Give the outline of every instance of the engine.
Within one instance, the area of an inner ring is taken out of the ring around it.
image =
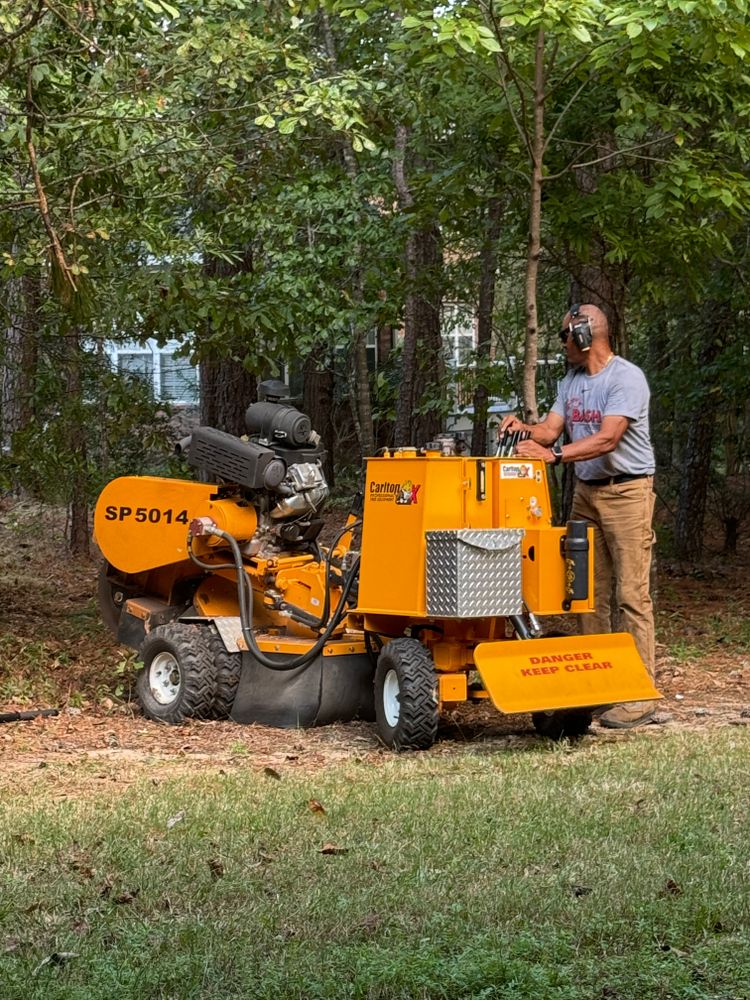
[[[249,406],[245,414],[246,436],[239,437],[208,427],[199,427],[179,447],[189,464],[200,471],[204,479],[225,484],[228,496],[237,490],[255,507],[258,517],[258,531],[246,547],[247,555],[314,542],[324,523],[318,516],[329,494],[323,468],[326,452],[308,417],[287,402],[288,390],[282,382],[270,381],[260,384],[259,390],[266,398]]]

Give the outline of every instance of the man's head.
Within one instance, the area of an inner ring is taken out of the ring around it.
[[[575,363],[580,363],[585,357],[591,347],[602,347],[609,349],[609,332],[607,318],[603,311],[593,304],[583,304],[571,308],[564,317],[560,338],[565,346],[568,359]]]

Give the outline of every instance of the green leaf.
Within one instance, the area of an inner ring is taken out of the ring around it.
[[[585,44],[589,44],[593,41],[590,33],[586,27],[582,25],[576,25],[571,29],[572,35]]]
[[[286,118],[279,123],[278,130],[280,134],[289,134],[293,132],[298,121],[298,118]]]
[[[640,22],[633,21],[628,24],[626,28],[626,32],[629,38],[633,39],[637,37],[642,33],[643,27]]]
[[[275,124],[275,120],[273,116],[269,114],[264,114],[259,116],[254,119],[254,124],[263,127],[270,128],[274,128]]]
[[[34,65],[31,71],[31,77],[33,84],[37,84],[50,74],[50,68],[48,64],[44,63],[41,63]]]
[[[482,47],[491,52],[499,52],[503,50],[496,38],[481,36],[479,40]]]
[[[166,0],[161,0],[161,5],[164,10],[168,15],[174,19],[178,18],[181,15],[178,9],[172,5],[166,2]]]

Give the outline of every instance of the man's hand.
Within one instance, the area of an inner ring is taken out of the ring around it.
[[[526,425],[518,418],[513,414],[505,416],[498,428],[498,438],[507,431],[513,432],[517,431],[530,430],[531,428]]]
[[[549,464],[554,461],[554,456],[550,448],[539,444],[531,440],[525,440],[518,443],[515,448],[513,453],[513,457],[542,459]]]

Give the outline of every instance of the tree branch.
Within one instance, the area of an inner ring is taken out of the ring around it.
[[[604,162],[618,156],[633,156],[636,150],[655,145],[670,140],[674,138],[674,133],[670,133],[648,141],[623,149],[618,149],[604,155],[591,160],[578,162],[574,161],[570,162],[560,171],[554,174],[547,175],[543,179],[545,182],[557,179],[571,170],[594,165]],[[594,144],[590,143],[587,148],[593,148]],[[648,158],[650,161],[654,158]]]
[[[501,50],[497,57],[500,71],[499,78],[510,116],[522,141],[526,147],[528,154],[532,158],[532,144],[528,129],[525,125],[527,114],[526,100],[522,87],[522,82],[514,70],[503,44],[501,27],[497,20],[492,2],[487,5],[484,0],[480,0],[480,6],[484,12],[485,20],[491,26]],[[522,119],[518,118],[512,103],[504,74],[506,71],[514,83],[520,102]]]
[[[414,202],[412,194],[405,177],[404,163],[406,147],[409,134],[409,128],[400,124],[396,126],[395,137],[393,167],[393,177],[397,193],[402,206],[407,209],[412,207]]]
[[[45,191],[38,166],[35,146],[33,140],[33,127],[32,123],[33,107],[33,98],[30,71],[27,77],[27,88],[28,110],[25,136],[28,155],[38,201],[39,212],[50,240],[53,256],[62,274],[72,287],[73,291],[77,291],[77,286],[68,264],[61,244],[50,215]]]
[[[19,28],[12,32],[0,34],[0,43],[5,44],[13,41],[33,28],[45,14],[45,5],[44,0],[39,0],[36,11],[33,12],[28,23],[21,25]],[[26,13],[31,11],[33,4],[29,4],[27,11],[20,15],[22,17],[26,16]]]
[[[94,40],[88,37],[72,22],[60,11],[53,7],[49,0],[42,0],[42,4],[56,17],[60,20],[78,37],[85,43],[89,49],[95,51],[104,56],[108,55]]]

